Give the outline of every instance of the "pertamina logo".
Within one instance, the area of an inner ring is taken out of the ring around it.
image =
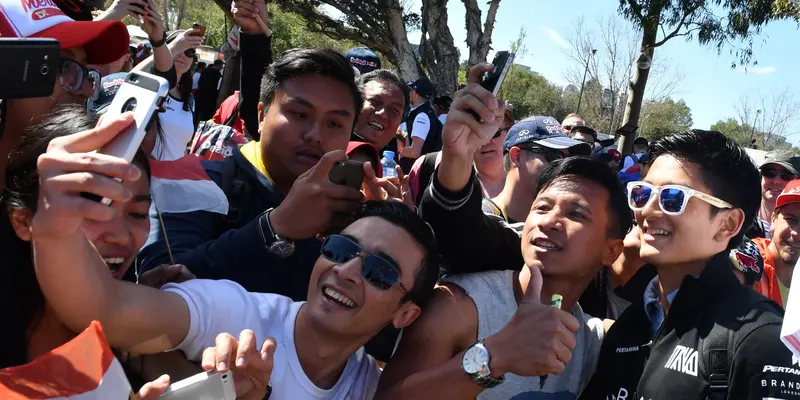
[[[671,369],[680,372],[697,377],[698,366],[698,355],[696,350],[685,346],[677,345],[669,359],[665,365],[665,368]]]
[[[44,19],[53,16],[64,15],[62,11],[58,7],[52,0],[20,0],[24,10],[31,13],[31,18],[36,21]]]

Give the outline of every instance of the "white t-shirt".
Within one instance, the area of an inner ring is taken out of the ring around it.
[[[176,348],[185,352],[187,359],[196,361],[201,360],[203,349],[215,346],[215,337],[221,333],[228,333],[236,337],[246,328],[254,331],[259,347],[267,337],[275,338],[277,345],[274,355],[274,364],[271,378],[272,392],[270,400],[363,399],[373,399],[380,375],[380,370],[375,360],[364,352],[363,347],[350,357],[339,380],[331,389],[326,390],[316,387],[305,374],[297,355],[294,330],[296,317],[304,302],[293,302],[290,298],[274,294],[248,292],[237,283],[226,280],[208,280],[197,279],[178,284],[166,284],[163,290],[179,294],[186,302],[190,312],[190,327],[186,337]]]
[[[413,122],[413,128],[411,133],[412,137],[417,137],[424,141],[426,138],[430,130],[431,121],[426,113],[418,113]],[[409,111],[413,111],[420,106],[416,106]]]
[[[187,144],[191,141],[194,134],[194,124],[192,111],[184,111],[184,102],[178,100],[171,95],[168,95],[164,102],[165,112],[158,115],[159,120],[163,133],[163,140],[157,139],[153,152],[153,156],[157,159],[163,161],[169,161],[178,159],[186,155]]]
[[[192,86],[193,90],[197,90],[200,76],[200,72],[196,72],[193,74],[192,81]]]

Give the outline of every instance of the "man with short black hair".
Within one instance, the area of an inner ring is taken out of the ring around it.
[[[415,160],[425,154],[441,150],[442,144],[441,132],[442,126],[430,102],[435,94],[434,85],[426,78],[421,78],[408,85],[412,90],[410,95],[411,109],[405,121],[411,145],[404,148],[400,159],[403,170],[407,173]]]
[[[353,141],[370,143],[377,149],[392,151],[397,155],[397,143],[395,136],[399,126],[403,119],[409,106],[409,88],[393,71],[378,69],[363,74],[358,77],[357,82],[364,94],[364,103],[350,140]]]
[[[651,145],[652,164],[644,180],[628,183],[628,202],[642,231],[641,258],[656,267],[658,274],[649,284],[641,301],[628,307],[612,326],[605,336],[596,373],[580,398],[587,399],[626,398],[701,399],[716,398],[739,399],[771,398],[800,399],[800,392],[785,389],[794,382],[795,376],[784,372],[792,367],[792,354],[780,340],[782,313],[778,306],[739,282],[733,272],[729,250],[737,247],[744,237],[743,227],[752,223],[759,205],[758,172],[746,152],[732,140],[715,131],[692,130],[660,138]]]
[[[647,153],[648,149],[648,142],[646,138],[642,137],[637,137],[633,143],[633,154],[626,156],[624,160],[621,172],[628,173],[629,168],[633,166],[642,156]]]
[[[221,71],[224,65],[223,60],[216,59],[213,64],[208,66],[203,70],[198,79],[196,105],[198,120],[204,121],[212,118],[217,108],[217,102],[219,91],[219,83],[222,77]]]

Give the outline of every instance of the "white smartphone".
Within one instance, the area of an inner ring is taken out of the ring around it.
[[[142,72],[131,72],[126,77],[104,115],[105,119],[111,118],[115,119],[125,112],[133,112],[135,122],[97,152],[106,154],[132,161],[147,133],[147,124],[162,105],[168,93],[169,87],[168,81],[160,77]],[[103,198],[101,203],[111,205],[111,199]]]
[[[236,397],[234,386],[232,372],[220,373],[203,372],[170,385],[167,391],[158,399],[173,400],[234,400]]]

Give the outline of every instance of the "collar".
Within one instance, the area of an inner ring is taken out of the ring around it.
[[[429,102],[423,102],[416,106],[411,107],[409,111],[409,113],[424,105]]]
[[[643,299],[645,315],[650,322],[652,335],[655,335],[665,318],[666,313],[660,301],[660,290],[658,284],[658,277],[654,277],[648,284],[644,292]],[[673,291],[665,296],[669,304],[672,304],[680,289],[680,288]]]

